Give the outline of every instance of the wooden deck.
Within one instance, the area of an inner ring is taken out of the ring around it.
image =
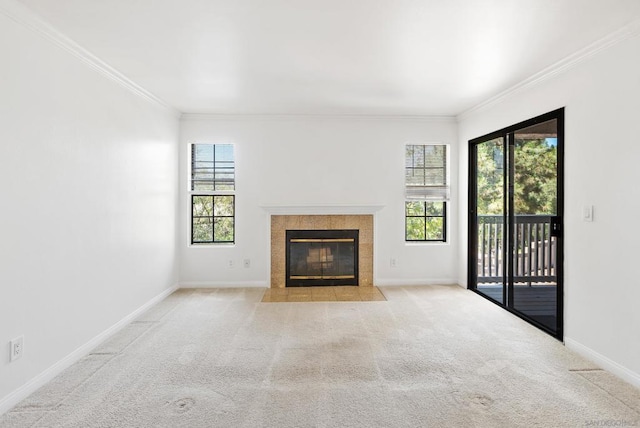
[[[554,283],[557,279],[556,265],[557,261],[557,242],[555,236],[552,236],[553,222],[554,217],[547,215],[516,215],[513,234],[515,252],[512,258],[513,276],[516,282],[532,283]],[[478,283],[500,283],[502,279],[504,264],[503,258],[505,230],[504,217],[496,215],[477,215],[478,224],[477,237],[478,249],[477,254],[478,260],[477,271]]]

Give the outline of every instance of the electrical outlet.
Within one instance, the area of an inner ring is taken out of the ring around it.
[[[250,259],[244,259],[243,264],[244,268],[250,268],[250,263],[251,265]]]
[[[229,261],[228,259],[228,268],[233,268],[234,266],[234,261],[230,259]]]
[[[22,357],[24,350],[24,335],[14,339],[10,341],[10,361],[16,360]]]
[[[395,258],[391,258],[390,261],[390,266],[393,268],[397,267],[397,260]]]

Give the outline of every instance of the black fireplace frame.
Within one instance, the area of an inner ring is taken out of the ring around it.
[[[285,261],[286,265],[285,274],[285,287],[291,287],[318,286],[359,286],[359,230],[355,229],[332,229],[330,230],[286,230],[285,235]],[[345,238],[354,239],[354,274],[355,278],[351,279],[290,279],[290,253],[291,239],[340,239]]]

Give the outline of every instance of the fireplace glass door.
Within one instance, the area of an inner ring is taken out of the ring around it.
[[[286,235],[287,256],[286,265],[286,286],[354,285],[358,285],[358,230],[287,230]]]

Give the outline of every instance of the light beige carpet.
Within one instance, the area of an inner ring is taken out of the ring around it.
[[[640,426],[640,391],[568,351],[561,343],[470,292],[454,286],[380,287],[388,302],[354,302],[260,303],[264,289],[179,290],[1,418],[0,427],[527,427]]]

